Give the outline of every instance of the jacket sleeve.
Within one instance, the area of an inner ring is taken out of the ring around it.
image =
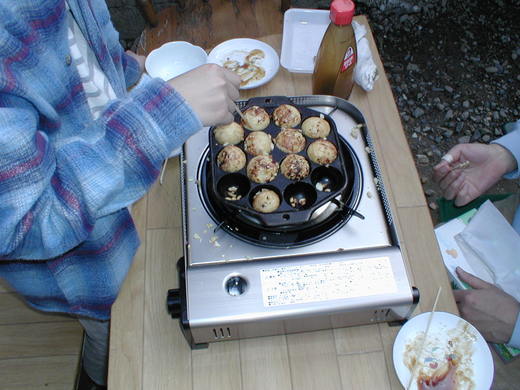
[[[121,56],[122,60],[122,64],[126,83],[126,87],[129,88],[135,85],[139,80],[142,74],[137,60],[124,52],[123,52]]]
[[[516,348],[520,348],[520,312],[519,314],[516,321],[516,322],[511,339],[508,343],[508,345],[513,347]]]
[[[517,168],[516,170],[505,175],[504,177],[508,179],[515,179],[520,177],[520,119],[515,124],[514,129],[509,133],[492,142],[500,145],[509,150],[513,155],[517,162]]]
[[[158,174],[162,162],[174,148],[180,146],[189,136],[202,127],[200,121],[178,93],[161,80],[152,79],[143,86],[134,89],[127,97],[111,102],[100,118],[76,129],[78,133],[91,131],[93,127],[101,127],[103,136],[96,140],[88,142],[80,137],[74,137],[62,144],[55,142],[51,132],[40,130],[40,118],[34,106],[21,97],[6,93],[0,94],[0,259],[48,259],[64,253],[84,241],[91,231],[97,219],[129,205],[143,196]]]

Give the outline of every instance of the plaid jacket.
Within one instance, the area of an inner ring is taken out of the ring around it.
[[[202,125],[186,102],[167,84],[156,78],[127,92],[127,88],[137,81],[139,74],[137,61],[123,53],[103,0],[69,0],[70,7],[118,98],[111,102],[98,120],[93,120],[81,82],[69,55],[65,0],[1,0],[0,5],[0,275],[32,305],[41,310],[63,312],[102,319],[109,318],[111,308],[140,243],[130,215],[126,207],[142,197],[158,175],[162,161]]]

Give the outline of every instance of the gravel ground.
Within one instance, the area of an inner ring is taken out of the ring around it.
[[[364,14],[368,16],[384,66],[394,94],[403,125],[423,186],[434,224],[438,218],[436,201],[441,195],[439,188],[431,179],[432,168],[451,147],[458,143],[476,142],[487,143],[504,134],[504,124],[520,119],[520,0],[442,1],[424,2],[419,5],[401,1],[375,6],[366,5],[376,1],[357,2],[357,14]],[[502,180],[488,192],[493,193],[519,192],[518,182]],[[327,4],[309,0],[305,6],[327,7]]]
[[[441,196],[439,188],[431,179],[432,168],[451,147],[458,143],[478,142],[487,143],[504,134],[504,124],[520,119],[520,1],[497,1],[466,1],[452,2],[442,9],[433,10],[412,6],[390,13],[380,9],[358,6],[358,12],[366,14],[370,19],[380,54],[395,97],[402,121],[430,208],[433,220],[437,223],[437,206],[435,200]],[[491,189],[490,193],[519,192],[519,182],[503,180]]]

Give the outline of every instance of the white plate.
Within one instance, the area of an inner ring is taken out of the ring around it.
[[[470,347],[472,351],[462,355],[466,355],[461,358],[459,368],[463,369],[473,383],[473,390],[489,390],[493,381],[494,365],[490,350],[486,342],[479,332],[470,324],[461,318],[452,314],[444,312],[435,312],[430,327],[422,355],[423,364],[429,364],[425,361],[431,356],[440,356],[444,354],[447,348],[448,340],[452,340],[455,345]],[[430,313],[428,312],[416,316],[409,320],[400,330],[393,345],[393,362],[398,378],[405,388],[408,384],[411,373],[404,361],[407,345],[412,344],[418,335],[424,334]],[[417,381],[415,378],[409,389],[417,390]],[[457,333],[463,336],[456,337]],[[421,344],[416,342],[415,345]]]
[[[238,38],[225,41],[215,47],[208,55],[208,63],[215,63],[222,66],[227,60],[232,59],[237,61],[241,64],[243,64],[245,58],[249,52],[255,49],[259,49],[263,51],[266,57],[258,62],[258,65],[262,67],[265,71],[265,75],[262,79],[254,81],[244,86],[240,87],[240,89],[252,89],[267,83],[275,76],[279,69],[279,57],[275,50],[270,46],[265,43],[258,40],[246,38]]]

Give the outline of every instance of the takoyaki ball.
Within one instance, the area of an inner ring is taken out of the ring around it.
[[[246,138],[244,144],[244,148],[246,152],[254,156],[265,155],[270,155],[274,147],[272,140],[270,135],[262,131],[257,131],[255,132],[251,132]]]
[[[278,148],[285,153],[297,153],[303,150],[306,142],[305,138],[300,131],[293,129],[284,129],[276,136],[275,141]]]
[[[277,162],[273,160],[271,156],[256,156],[250,160],[247,166],[247,175],[251,181],[262,184],[263,183],[267,183],[273,181],[277,175],[279,166]]]
[[[280,170],[283,175],[287,178],[291,180],[301,180],[305,178],[309,175],[310,171],[310,167],[308,162],[303,156],[295,154],[290,154],[280,163]]]
[[[330,126],[328,122],[324,119],[319,117],[310,117],[303,121],[301,128],[304,135],[310,138],[325,138],[329,135],[330,131]]]
[[[245,119],[242,119],[242,125],[247,129],[254,131],[265,130],[263,129],[267,128],[270,122],[269,114],[262,108],[258,106],[252,106],[242,113]]]
[[[274,110],[273,115],[273,119],[276,125],[283,128],[293,128],[300,124],[301,120],[301,116],[299,111],[296,107],[286,104],[282,104]]]
[[[329,141],[321,139],[318,139],[309,145],[307,152],[310,159],[314,162],[321,165],[328,165],[335,161],[338,153],[336,148],[334,144]]]
[[[270,213],[274,211],[279,207],[280,203],[280,199],[278,195],[275,191],[265,188],[263,188],[254,195],[252,204],[254,209],[255,210],[262,213]]]
[[[225,125],[218,126],[214,130],[214,135],[215,139],[219,144],[224,145],[235,145],[239,143],[244,140],[244,131],[242,126],[235,122]]]
[[[246,162],[246,157],[244,152],[237,146],[230,145],[225,147],[218,153],[217,158],[217,164],[219,168],[226,172],[236,172],[240,170],[245,166]]]

